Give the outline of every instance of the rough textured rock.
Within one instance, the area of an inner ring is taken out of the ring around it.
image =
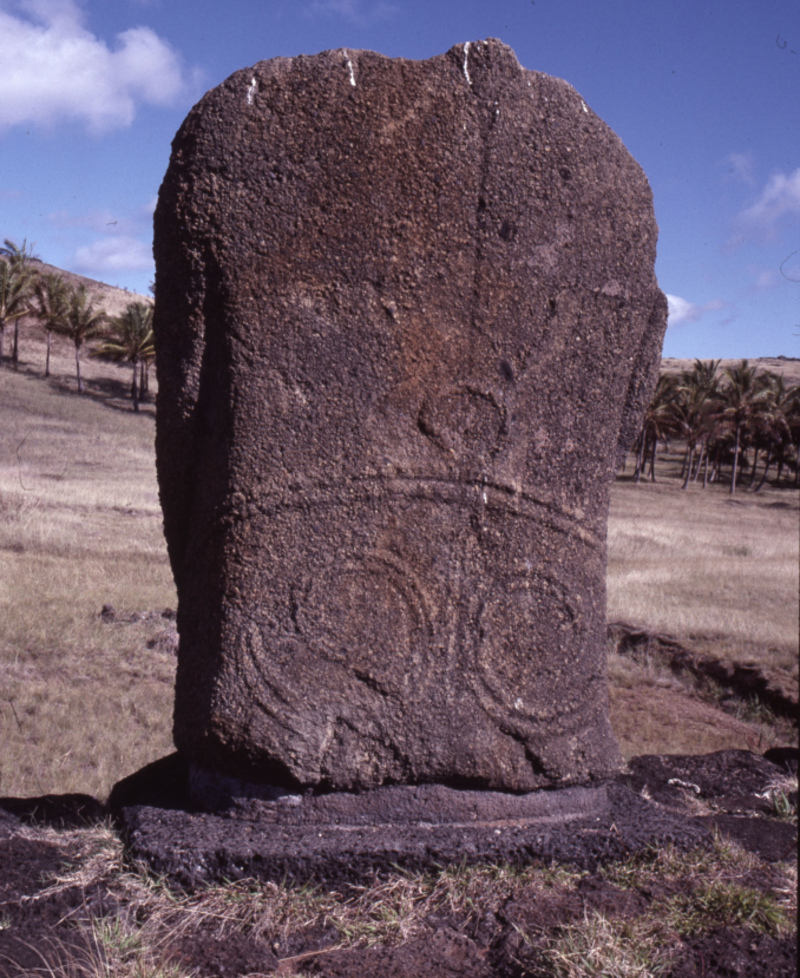
[[[669,844],[685,848],[711,845],[712,828],[697,820],[662,809],[612,781],[603,784],[516,795],[490,791],[457,790],[438,785],[381,787],[362,794],[344,793],[286,797],[276,801],[245,800],[215,814],[133,805],[117,812],[130,859],[148,865],[152,872],[185,888],[195,888],[215,881],[245,879],[313,881],[329,887],[361,883],[402,870],[410,872],[434,871],[437,867],[480,863],[526,865],[535,860],[566,863],[586,870],[652,847]]]
[[[644,791],[655,801],[665,806],[683,809],[687,796],[713,803],[714,810],[736,815],[771,815],[776,811],[771,789],[791,791],[782,759],[791,749],[769,751],[763,756],[750,751],[729,749],[702,755],[643,755],[630,759],[626,772],[618,776],[618,780],[636,792]]]
[[[616,779],[637,793],[642,793],[664,807],[677,811],[707,812],[697,819],[767,861],[784,861],[797,845],[797,826],[790,821],[775,820],[781,805],[797,808],[797,791],[792,792],[792,779],[788,776],[788,766],[797,750],[793,748],[773,748],[762,756],[745,750],[724,750],[705,755],[644,755],[630,759],[625,772]]]
[[[125,836],[129,855],[149,865],[154,872],[189,887],[226,879],[245,878],[316,880],[332,886],[392,873],[399,866],[414,872],[462,862],[528,863],[535,859],[563,862],[590,869],[653,846],[706,847],[718,832],[767,862],[786,861],[797,844],[797,824],[777,819],[775,808],[766,801],[769,787],[782,784],[782,768],[759,755],[735,749],[704,755],[646,755],[633,758],[615,782],[519,795],[488,791],[457,790],[438,785],[384,787],[365,792],[293,795],[273,800],[231,799],[213,814],[190,810],[188,763],[177,754],[154,763],[116,786],[108,802]]]
[[[657,232],[648,181],[618,139],[565,82],[522,69],[510,48],[490,39],[420,63],[345,50],[260,63],[231,77],[196,105],[176,137],[155,218],[159,478],[169,552],[178,588],[180,644],[174,734],[179,751],[203,765],[256,781],[347,788],[432,781],[521,791],[607,776],[620,762],[608,721],[605,669],[605,528],[610,484],[654,381],[667,313],[653,273]]]

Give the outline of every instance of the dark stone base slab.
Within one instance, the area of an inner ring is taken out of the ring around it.
[[[401,868],[412,871],[459,863],[560,861],[591,870],[606,861],[618,859],[648,847],[671,843],[683,847],[710,844],[716,831],[768,861],[786,860],[797,840],[796,826],[774,819],[768,787],[780,783],[797,759],[794,747],[778,759],[733,749],[700,756],[667,755],[634,757],[615,782],[519,795],[485,791],[459,790],[438,785],[387,787],[359,794],[286,794],[286,790],[250,785],[199,770],[177,753],[161,759],[116,784],[108,803],[125,835],[130,856],[186,887],[216,880],[243,878],[315,880],[328,883],[360,881]]]
[[[608,782],[599,785],[513,795],[496,792],[459,790],[436,785],[386,787],[359,794],[292,795],[273,801],[245,799],[214,815],[138,804],[116,810],[131,857],[183,887],[247,878],[278,881],[290,879],[336,885],[363,881],[398,870],[421,871],[461,863],[529,863],[534,860],[557,861],[588,869],[654,845],[674,844],[683,847],[711,844],[710,828],[645,800],[620,784]]]

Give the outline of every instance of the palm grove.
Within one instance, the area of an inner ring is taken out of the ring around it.
[[[705,487],[714,482],[726,484],[732,494],[743,486],[758,492],[766,483],[771,472],[776,487],[788,472],[789,478],[784,484],[800,486],[800,386],[787,387],[781,374],[761,370],[744,360],[721,371],[719,360],[705,361],[695,360],[692,368],[677,374],[662,374],[644,418],[634,449],[635,461],[634,478],[637,483],[643,476],[655,481],[656,450],[659,443],[667,444],[670,438],[677,438],[685,445],[681,475],[683,490],[694,482]]]
[[[97,305],[85,285],[72,286],[58,273],[41,274],[31,251],[23,244],[21,248],[7,238],[0,250],[0,364],[5,361],[6,330],[12,330],[10,365],[16,371],[19,366],[19,335],[21,322],[33,319],[46,333],[45,377],[50,375],[51,338],[54,333],[67,338],[74,345],[77,386],[79,394],[85,392],[81,371],[81,353],[91,340],[98,344],[91,353],[132,365],[131,397],[134,410],[138,412],[140,399],[147,390],[149,368],[154,358],[152,323],[152,306],[145,302],[131,302],[120,316],[111,317]]]

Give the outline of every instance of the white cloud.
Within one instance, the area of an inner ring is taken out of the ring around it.
[[[153,261],[150,244],[132,236],[123,235],[116,237],[107,237],[98,239],[90,245],[78,248],[70,267],[94,276],[102,277],[103,274],[111,272],[140,271],[153,269]]]
[[[186,92],[187,84],[178,54],[148,27],[135,27],[118,34],[112,47],[86,29],[82,10],[74,0],[0,0],[0,123],[52,125],[56,122],[78,120],[96,133],[131,125],[139,104],[169,105]]]
[[[768,291],[780,285],[781,279],[780,272],[775,269],[762,270],[756,274],[753,286],[753,290],[757,292]]]
[[[691,321],[692,310],[695,308],[692,303],[678,296],[666,294],[668,305],[668,325],[673,326],[685,321]]]
[[[749,186],[755,185],[754,170],[754,162],[751,154],[737,153],[730,153],[726,159],[725,163],[728,173],[729,178],[743,183]]]
[[[739,214],[734,223],[734,229],[730,242],[734,245],[741,244],[746,240],[754,240],[758,243],[765,243],[775,239],[784,218],[800,216],[800,167],[789,174],[777,172],[769,180],[757,200]]]
[[[696,322],[708,312],[717,311],[723,308],[725,304],[722,300],[716,299],[700,305],[678,296],[666,294],[668,305],[668,323],[670,327],[686,323]]]

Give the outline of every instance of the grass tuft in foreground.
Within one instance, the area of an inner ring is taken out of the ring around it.
[[[610,920],[601,913],[587,913],[582,922],[565,926],[560,934],[541,954],[542,965],[539,973],[528,971],[531,978],[620,978],[655,978],[668,972],[672,958],[659,941],[658,928],[654,928],[649,920],[623,922]]]

